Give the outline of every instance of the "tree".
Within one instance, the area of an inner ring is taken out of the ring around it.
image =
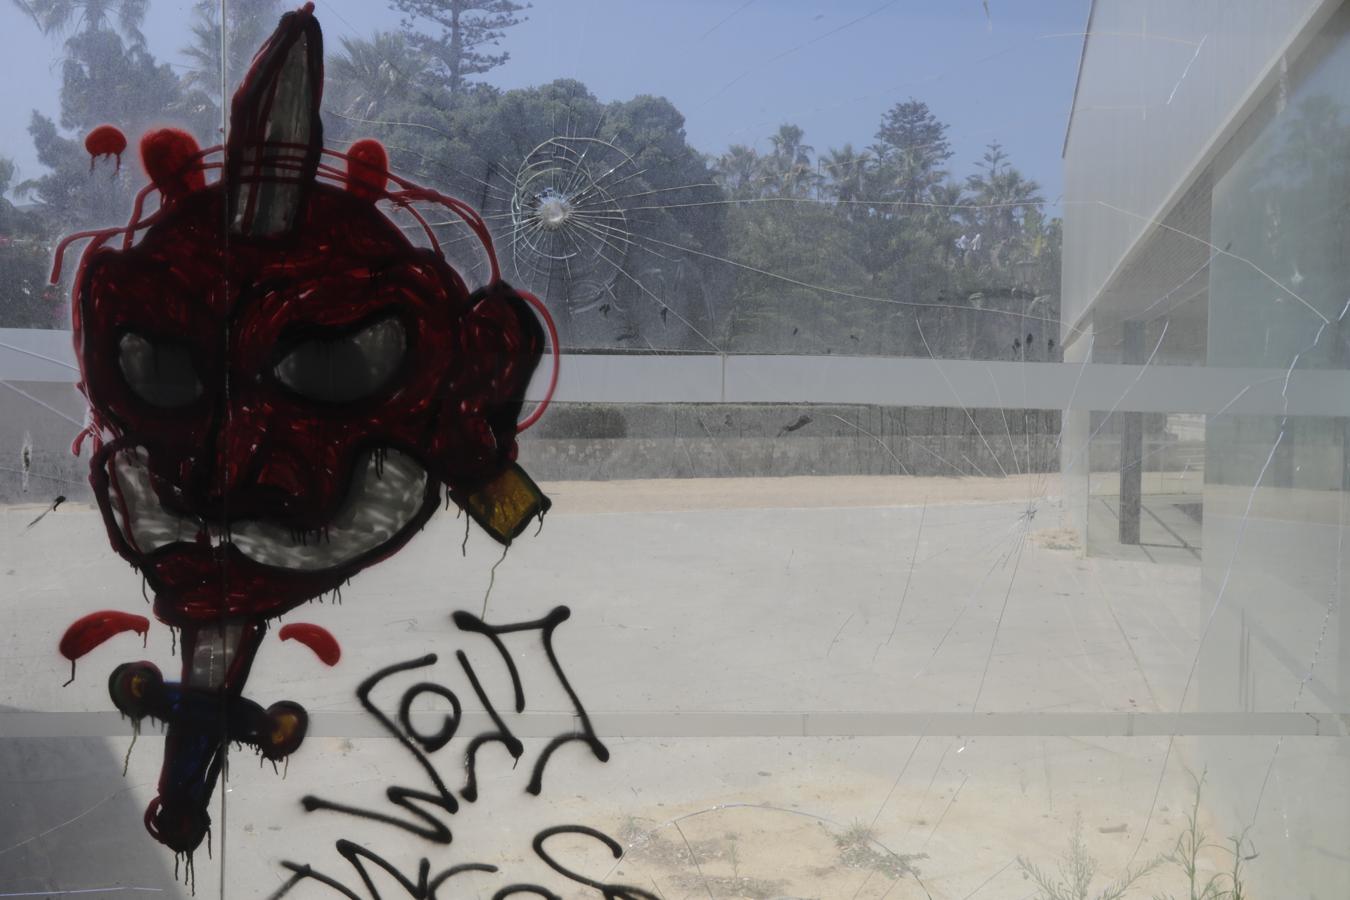
[[[541,296],[552,312],[569,347],[709,348],[702,336],[718,332],[727,295],[716,279],[731,280],[725,270],[701,254],[720,254],[725,250],[723,192],[713,184],[707,158],[688,144],[682,114],[664,97],[640,96],[624,102],[601,103],[580,82],[565,79],[531,88],[503,92],[482,84],[467,84],[456,102],[448,105],[429,74],[424,89],[385,90],[386,71],[378,65],[359,65],[368,56],[353,46],[338,69],[341,87],[327,108],[326,137],[334,145],[362,136],[384,140],[393,169],[444,193],[462,198],[480,211],[492,230],[505,278]],[[455,264],[472,284],[483,280],[482,259],[464,228],[437,212],[432,225]],[[546,201],[559,215],[549,224],[537,212]],[[348,115],[339,104],[350,100],[359,114]]]
[[[29,129],[39,161],[48,171],[15,187],[15,192],[37,201],[22,217],[27,234],[13,239],[12,253],[40,254],[45,268],[52,245],[64,233],[125,222],[142,179],[135,165],[114,166],[110,161],[93,167],[83,139],[96,126],[112,122],[126,134],[132,147],[142,130],[169,120],[194,122],[184,103],[179,79],[169,66],[158,63],[146,48],[139,32],[148,5],[142,0],[123,0],[117,3],[88,0],[47,0],[20,4],[46,36],[65,36],[59,123],[34,111]],[[68,264],[63,274],[66,282],[54,289],[43,288],[41,309],[32,306],[36,288],[18,289],[23,298],[12,294],[3,300],[14,320],[51,326],[64,316],[74,267]],[[4,291],[27,276],[15,276],[11,267]],[[10,253],[5,266],[15,262]]]
[[[948,126],[937,118],[925,103],[912,98],[907,101],[896,104],[884,114],[881,125],[875,136],[881,145],[896,150],[909,150],[921,155],[932,166],[939,166],[953,155],[946,134]]]
[[[30,327],[47,328],[58,327],[62,318],[63,307],[54,288],[47,284],[50,244],[44,233],[38,216],[18,209],[4,197],[10,188],[14,172],[13,161],[0,157],[0,327]]]
[[[772,191],[776,196],[798,199],[807,198],[822,180],[814,170],[812,159],[814,148],[803,142],[804,130],[794,124],[783,124],[771,138],[772,151],[765,161],[766,173],[772,186]]]
[[[106,166],[91,173],[89,156],[83,145],[83,137],[97,125],[112,122],[122,129],[134,147],[135,135],[181,110],[182,97],[177,77],[167,65],[157,63],[144,47],[125,44],[117,33],[107,30],[80,31],[67,40],[61,94],[60,130],[50,119],[35,112],[29,128],[39,160],[50,172],[19,185],[19,190],[35,196],[53,227],[61,231],[107,224],[126,218],[137,177],[132,166],[110,171]]]
[[[727,152],[718,157],[715,166],[718,181],[731,198],[737,200],[755,199],[763,196],[765,182],[764,161],[757,151],[747,145],[737,144],[728,148]]]
[[[811,151],[799,129],[786,125],[770,138],[772,152],[761,156],[740,145],[719,157],[718,179],[733,201],[751,199],[764,201],[733,205],[729,215],[728,247],[721,255],[736,263],[728,349],[749,352],[835,353],[997,358],[1007,353],[1023,320],[989,314],[990,307],[1048,317],[1056,316],[1060,221],[1044,217],[1039,187],[1011,166],[1001,148],[995,146],[969,180],[952,179],[944,166],[952,154],[945,137],[946,127],[921,102],[911,100],[888,110],[873,145],[861,151],[849,145],[828,151],[822,161],[817,203],[792,202],[813,196],[793,174],[810,172]],[[959,236],[984,231],[981,254],[960,254]]]
[[[727,231],[729,246],[719,254],[742,264],[734,272],[733,307],[724,347],[730,352],[855,353],[880,344],[875,326],[869,332],[864,317],[877,311],[877,306],[821,293],[808,285],[824,285],[836,290],[857,289],[864,277],[852,248],[852,234],[828,203],[766,203],[733,207]]]
[[[403,22],[405,32],[413,45],[425,53],[446,81],[451,98],[458,100],[469,77],[485,73],[505,63],[509,58],[509,52],[491,53],[485,49],[498,46],[505,30],[524,21],[518,14],[531,6],[509,0],[394,0],[394,7],[405,15]],[[440,31],[435,35],[416,30],[419,24],[428,24]]]
[[[325,104],[330,111],[349,119],[368,120],[392,113],[432,87],[427,58],[413,47],[404,35],[392,32],[381,32],[368,39],[342,38],[342,53],[329,60],[326,75]]]
[[[989,144],[975,173],[966,178],[975,208],[974,215],[976,225],[980,230],[996,264],[1012,262],[1008,255],[1021,249],[1017,245],[1022,229],[1023,218],[1028,211],[1037,210],[1044,201],[1037,182],[1026,178],[1008,162],[1007,154],[996,140]]]
[[[232,0],[224,5],[226,17],[221,21],[219,0],[198,0],[193,9],[193,18],[190,27],[194,40],[181,51],[194,65],[182,78],[182,86],[196,107],[197,117],[217,128],[221,120],[220,110],[226,96],[230,96],[248,71],[254,54],[275,28],[283,9],[282,0]],[[222,32],[226,38],[222,57]],[[222,96],[222,81],[226,91]]]
[[[931,187],[929,195],[929,203],[918,217],[922,228],[933,236],[938,260],[944,264],[950,263],[952,250],[961,231],[960,216],[966,201],[963,188],[957,182],[945,182]]]
[[[144,45],[144,37],[140,30],[149,6],[149,0],[13,0],[14,5],[30,17],[44,35],[59,35],[67,32],[116,31],[136,45]]]
[[[1047,219],[1039,207],[1033,207],[1026,211],[1023,218],[1021,243],[1024,260],[1032,265],[1031,287],[1042,293],[1058,293],[1061,272],[1062,218],[1056,217]]]
[[[874,156],[868,151],[857,152],[851,143],[846,143],[843,148],[830,150],[822,162],[827,174],[826,193],[840,203],[851,206],[867,196],[871,174],[875,163]],[[852,219],[853,209],[845,208],[846,215]]]
[[[946,134],[948,126],[937,118],[925,103],[912,98],[902,103],[898,103],[885,113],[876,136],[877,142],[875,146],[886,180],[898,200],[910,203],[921,202],[927,192],[947,176],[943,165],[953,154]]]

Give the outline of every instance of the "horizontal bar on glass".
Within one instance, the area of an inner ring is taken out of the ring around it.
[[[1350,737],[1350,712],[1187,712],[1183,713],[1069,712],[975,712],[656,712],[595,713],[590,717],[597,735],[607,738],[644,737],[686,737],[981,736],[1031,737],[1036,736],[1125,737],[1183,736],[1265,736]],[[11,711],[0,713],[0,738],[109,737],[131,735],[134,726],[115,712],[63,712]],[[359,712],[312,712],[308,736],[363,738],[393,737],[376,719]],[[520,738],[545,738],[577,731],[581,724],[569,713],[527,712],[512,719],[512,731]],[[486,712],[465,711],[458,729],[472,735],[494,727]],[[444,721],[444,713],[414,712],[411,718],[418,730],[432,732]]]
[[[565,353],[554,402],[621,403],[827,404],[1000,409],[1066,409],[1249,415],[1350,417],[1350,371],[999,361],[878,357],[669,354]],[[0,381],[74,383],[78,377],[69,332],[28,329],[0,329]],[[542,400],[547,384],[546,370],[527,391],[527,400]]]

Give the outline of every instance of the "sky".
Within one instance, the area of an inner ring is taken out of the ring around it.
[[[883,112],[911,96],[924,101],[946,123],[955,154],[948,165],[957,178],[970,174],[988,142],[1000,140],[1014,165],[1039,182],[1054,211],[1062,188],[1061,152],[1090,0],[631,0],[534,0],[526,22],[508,31],[502,45],[512,58],[484,79],[503,88],[525,87],[564,77],[580,79],[604,102],[648,93],[668,97],[685,116],[688,141],[699,150],[718,154],[735,142],[768,149],[768,137],[788,121],[804,128],[807,142],[821,153],[849,142],[860,148],[872,142]],[[0,95],[0,154],[16,161],[19,180],[41,174],[26,128],[33,108],[55,117],[58,111],[61,39],[43,37],[10,1],[0,0],[0,26],[10,71],[27,73]],[[316,5],[330,54],[340,46],[340,39],[398,27],[400,17],[381,0],[318,0]],[[150,51],[166,62],[183,67],[182,46],[188,42],[191,0],[152,0],[145,30]]]

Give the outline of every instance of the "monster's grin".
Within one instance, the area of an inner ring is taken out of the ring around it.
[[[427,504],[428,474],[414,458],[393,448],[360,454],[355,464],[350,490],[337,510],[320,531],[303,533],[276,522],[252,519],[232,520],[226,526],[166,509],[157,495],[145,451],[138,447],[118,450],[108,461],[110,509],[123,538],[138,554],[147,555],[173,544],[222,546],[227,543],[250,560],[264,566],[301,572],[318,572],[343,566],[402,537]]]

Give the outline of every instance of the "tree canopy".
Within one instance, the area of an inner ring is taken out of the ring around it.
[[[472,76],[485,74],[510,59],[507,51],[490,52],[489,48],[498,48],[507,30],[525,20],[520,14],[531,6],[509,0],[394,0],[393,6],[405,15],[404,28],[409,40],[427,59],[433,72],[444,79],[445,86],[452,97],[459,97]]]
[[[574,79],[503,92],[481,79],[507,59],[509,36],[529,6],[509,0],[390,0],[405,19],[397,31],[329,39],[324,108],[326,143],[338,150],[372,136],[386,144],[394,170],[479,207],[495,236],[506,277],[544,297],[571,348],[1008,357],[1032,347],[1053,356],[1061,222],[1046,215],[1040,186],[1017,169],[997,141],[965,173],[957,173],[947,126],[925,102],[911,97],[881,110],[871,146],[818,147],[797,122],[710,156],[687,143],[684,116],[667,98],[645,95],[605,102]],[[196,2],[179,72],[152,57],[141,36],[146,0],[15,0],[64,55],[59,117],[34,112],[30,130],[45,174],[13,186],[12,168],[0,172],[32,208],[0,207],[0,265],[27,267],[66,232],[123,221],[143,177],[135,165],[91,164],[82,137],[94,126],[113,121],[134,141],[147,127],[175,122],[194,132],[204,145],[219,142],[225,91],[231,93],[285,5],[278,0],[238,0],[227,5],[224,23],[215,0]],[[471,283],[486,275],[465,227],[441,209],[420,212]],[[6,281],[2,323],[59,323],[61,316],[35,310],[33,297],[53,298],[24,273]],[[426,240],[409,212],[390,207],[413,240]]]

